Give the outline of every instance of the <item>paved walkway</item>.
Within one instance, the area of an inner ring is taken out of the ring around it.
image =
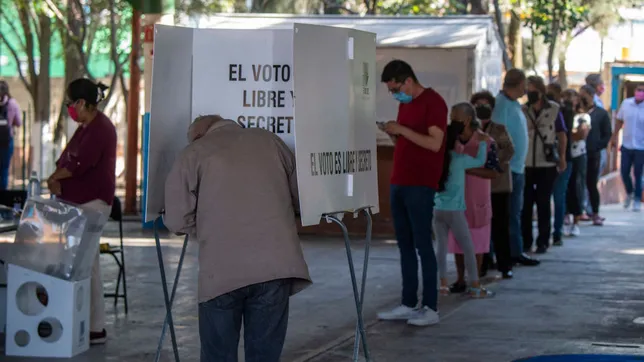
[[[644,237],[644,214],[632,214],[615,206],[602,209],[607,221],[603,228],[588,226],[582,228],[583,236],[576,239],[566,239],[564,247],[554,248],[544,256],[542,265],[535,268],[517,268],[514,280],[491,283],[490,288],[498,292],[497,298],[486,300],[472,300],[459,296],[443,297],[440,302],[441,325],[427,328],[413,328],[402,323],[376,322],[376,311],[395,305],[399,300],[400,280],[397,248],[393,240],[374,241],[369,271],[365,310],[373,361],[382,362],[452,362],[509,362],[516,358],[549,353],[575,352],[644,354],[644,327],[633,324],[633,319],[644,314]],[[302,241],[315,285],[292,298],[289,330],[282,360],[286,362],[323,362],[350,361],[355,313],[343,242],[339,239],[307,238]],[[72,361],[100,361],[152,362],[165,313],[154,242],[149,232],[139,231],[139,224],[127,224],[126,249],[131,313],[126,316],[121,305],[115,308],[107,300],[109,341],[105,346],[95,347]],[[195,294],[197,270],[195,245],[190,245],[174,308],[182,362],[198,361],[199,351]],[[168,274],[174,276],[182,240],[166,237],[163,241]],[[113,287],[117,269],[106,257],[102,262],[107,289]],[[362,246],[358,241],[355,248],[356,268],[360,272]],[[173,361],[168,337],[161,361]],[[111,224],[105,238],[115,243],[116,227]],[[41,359],[9,358],[0,354],[1,361],[45,361]]]

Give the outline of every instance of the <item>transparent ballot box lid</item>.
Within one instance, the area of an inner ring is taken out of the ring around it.
[[[59,278],[64,280],[75,281],[86,279],[90,276],[96,253],[99,247],[102,224],[103,215],[95,210],[61,201],[38,198],[31,198],[26,202],[16,234],[15,240],[9,252],[6,262]]]

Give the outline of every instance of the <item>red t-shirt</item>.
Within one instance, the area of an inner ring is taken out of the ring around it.
[[[59,199],[77,204],[83,204],[98,199],[105,201],[108,205],[112,205],[115,194],[115,174],[117,137],[115,127],[111,121],[105,114],[98,112],[97,117],[85,126],[79,126],[65,148],[57,163],[57,167],[66,168],[72,173],[71,177],[60,181],[62,194]]]
[[[402,186],[425,186],[437,189],[442,171],[445,146],[445,140],[438,153],[421,147],[399,135],[395,145],[393,170],[390,184]],[[435,126],[445,132],[447,125],[448,111],[447,106],[442,96],[432,89],[428,88],[409,103],[399,105],[397,122],[419,133],[427,135],[430,127]]]

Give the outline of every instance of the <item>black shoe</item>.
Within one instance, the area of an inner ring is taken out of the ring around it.
[[[540,247],[537,247],[536,253],[539,254],[545,254],[547,251],[547,247],[543,246],[538,246]]]
[[[468,284],[464,283],[455,282],[449,287],[450,293],[455,294],[459,294],[463,293],[467,291],[467,285]]]
[[[90,343],[91,345],[95,345],[104,344],[105,343],[107,339],[106,330],[104,329],[100,332],[91,332],[90,330]]]
[[[513,273],[511,270],[509,271],[502,272],[502,278],[505,279],[512,279],[513,277]]]
[[[563,246],[563,242],[561,238],[559,236],[558,238],[554,238],[553,241],[553,246]]]
[[[520,265],[527,266],[536,266],[540,264],[540,260],[534,259],[523,253],[520,257],[516,258],[513,258],[513,262]]]

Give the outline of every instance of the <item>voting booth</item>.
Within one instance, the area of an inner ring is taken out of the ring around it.
[[[420,84],[433,88],[443,96],[448,106],[467,100],[474,93],[485,88],[495,94],[501,89],[503,67],[502,44],[493,17],[476,15],[435,17],[431,16],[367,16],[256,14],[220,14],[181,18],[180,23],[190,27],[240,29],[290,29],[295,22],[360,30],[376,34],[376,68],[374,76],[376,83],[376,116],[374,121],[388,121],[396,118],[398,105],[379,78],[385,65],[393,59],[403,59],[412,65]],[[393,142],[384,132],[377,130],[377,142],[380,213],[374,216],[373,232],[381,236],[390,237],[394,235],[389,202],[390,179],[393,163]],[[303,233],[327,234],[338,233],[335,225],[321,224],[321,226],[302,228]],[[365,219],[346,219],[347,226],[351,232],[362,233],[364,229]]]
[[[337,223],[344,232],[358,319],[356,353],[359,341],[368,355],[361,310],[368,257],[367,246],[360,292],[356,280],[350,244],[343,220],[344,214],[365,214],[369,218],[379,211],[376,144],[376,39],[375,34],[358,30],[296,23],[281,29],[199,29],[157,25],[155,29],[150,118],[147,141],[146,222],[157,220],[164,209],[172,207],[164,202],[165,181],[176,157],[187,144],[186,134],[192,120],[201,115],[217,114],[246,128],[263,128],[279,136],[295,153],[299,193],[302,226],[317,225],[322,222]],[[183,257],[182,251],[173,292],[168,292],[159,237],[155,232],[167,313],[157,354],[157,360],[167,325],[170,330],[175,360],[179,360],[174,332],[171,309]],[[370,225],[367,231],[367,245],[371,236]]]

